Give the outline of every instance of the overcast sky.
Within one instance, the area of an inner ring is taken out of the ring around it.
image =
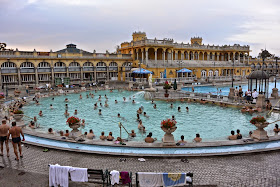
[[[155,38],[159,39],[168,38],[172,38],[179,43],[183,42],[187,44],[192,36],[199,36],[203,37],[203,43],[213,45],[236,44],[234,43],[250,45],[252,50],[251,55],[256,56],[265,46],[272,53],[280,57],[280,1],[276,0],[205,0],[121,0],[0,0],[0,42],[6,42],[9,48],[24,50],[48,51],[51,49],[55,51],[65,48],[65,45],[72,42],[78,45],[76,47],[92,52],[95,48],[97,52],[104,52],[107,50],[114,52],[117,45],[125,41],[131,41],[133,31],[145,31],[148,38]]]

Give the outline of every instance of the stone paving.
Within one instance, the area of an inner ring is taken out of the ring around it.
[[[194,173],[194,185],[201,185],[234,186],[280,186],[280,169],[279,165],[280,161],[280,151],[275,151],[260,153],[231,156],[201,157],[188,158],[189,163],[181,162],[181,158],[155,158],[145,157],[146,162],[142,162],[138,161],[138,157],[126,157],[126,162],[120,162],[121,157],[117,156],[98,155],[72,152],[56,150],[52,149],[47,152],[43,152],[43,148],[34,146],[27,145],[23,146],[23,157],[19,162],[14,160],[14,153],[10,142],[10,158],[6,158],[6,154],[0,158],[0,165],[5,166],[0,171],[0,184],[10,184],[9,177],[20,186],[27,186],[19,184],[26,184],[30,177],[29,186],[48,186],[48,164],[52,164],[69,165],[79,167],[85,167],[95,169],[103,169],[125,171],[131,171],[133,174],[138,171],[161,172],[187,172],[189,171]],[[80,184],[70,183],[70,186],[99,186],[96,184]],[[18,175],[22,171],[27,172],[26,177]],[[3,177],[5,174],[9,173],[8,177]],[[32,173],[35,173],[32,181]],[[132,176],[135,180],[135,175]]]

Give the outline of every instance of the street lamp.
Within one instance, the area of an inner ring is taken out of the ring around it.
[[[277,74],[278,72],[276,71],[278,71],[277,66],[277,61],[279,57],[275,57],[276,63],[275,77],[275,89],[276,87],[276,80]]]

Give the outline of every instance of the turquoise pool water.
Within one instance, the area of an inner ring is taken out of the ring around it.
[[[218,95],[228,95],[231,86],[194,86],[195,90],[195,92],[202,93],[208,93],[210,92],[212,94],[217,95],[217,91],[218,91]],[[248,85],[246,84],[234,84],[234,87],[239,87],[239,85],[241,86],[244,93],[245,95],[245,91],[249,90],[248,89]],[[270,95],[272,91],[273,90],[271,89],[275,87],[275,83],[274,82],[270,82],[269,85],[269,91]],[[190,87],[186,87],[182,88],[183,91],[187,91],[191,92],[192,90],[192,88]],[[276,86],[279,90],[280,86],[280,82],[277,82]],[[280,89],[279,91],[279,96],[280,94]]]
[[[74,109],[78,110],[77,118],[85,119],[86,123],[85,128],[81,129],[83,133],[92,129],[98,137],[103,130],[107,136],[110,130],[115,138],[120,136],[120,131],[117,123],[121,121],[128,131],[135,130],[137,135],[132,141],[142,141],[149,132],[153,132],[153,136],[159,140],[163,137],[164,133],[160,128],[160,124],[163,119],[171,118],[173,114],[177,122],[177,130],[173,133],[176,140],[179,140],[181,135],[184,135],[186,140],[189,142],[194,138],[196,133],[199,133],[204,141],[226,140],[231,130],[240,129],[242,134],[246,137],[249,131],[255,130],[255,126],[249,123],[253,115],[243,114],[238,110],[231,108],[222,108],[218,106],[207,105],[203,105],[196,103],[185,103],[175,102],[172,110],[170,104],[162,101],[156,101],[157,109],[154,109],[150,101],[143,99],[144,92],[129,92],[127,91],[119,92],[115,90],[111,93],[107,90],[94,93],[94,98],[86,98],[87,92],[81,93],[84,99],[79,99],[79,94],[70,94],[66,96],[58,96],[46,98],[40,99],[40,105],[36,105],[32,102],[23,108],[26,116],[37,116],[40,127],[36,130],[47,133],[47,129],[51,127],[56,131],[70,129],[66,122],[67,118],[64,116],[65,108],[64,98],[69,98],[68,107],[69,114],[74,116]],[[147,134],[140,133],[137,128],[138,124],[136,120],[136,110],[142,105],[145,112],[151,117],[147,118],[140,115],[147,132]],[[279,117],[278,113],[273,113],[267,120],[271,122],[277,120]],[[109,108],[104,107],[105,100],[104,95],[106,94],[108,97]],[[272,130],[274,126],[273,124],[266,128],[269,132],[269,134],[273,134]],[[98,95],[102,96],[101,102],[104,106],[100,107],[98,100]],[[128,136],[122,128],[122,138],[127,138]],[[43,116],[39,118],[38,114],[41,109],[43,112]],[[98,101],[98,108],[96,111],[93,106]],[[103,114],[98,116],[98,109],[101,109]],[[118,112],[124,118],[117,118]],[[123,97],[127,97],[127,102],[123,102]],[[181,106],[181,113],[176,109]],[[137,104],[132,104],[133,98]],[[50,104],[53,104],[53,109],[50,109]],[[184,108],[189,107],[189,112]],[[117,99],[117,104],[114,103]],[[24,119],[28,122],[27,118]]]

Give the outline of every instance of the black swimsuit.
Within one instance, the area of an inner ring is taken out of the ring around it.
[[[15,137],[17,138],[12,138],[12,142],[14,143],[18,143],[21,142],[21,138],[19,137]]]
[[[3,142],[7,140],[7,136],[0,136],[0,142]]]

